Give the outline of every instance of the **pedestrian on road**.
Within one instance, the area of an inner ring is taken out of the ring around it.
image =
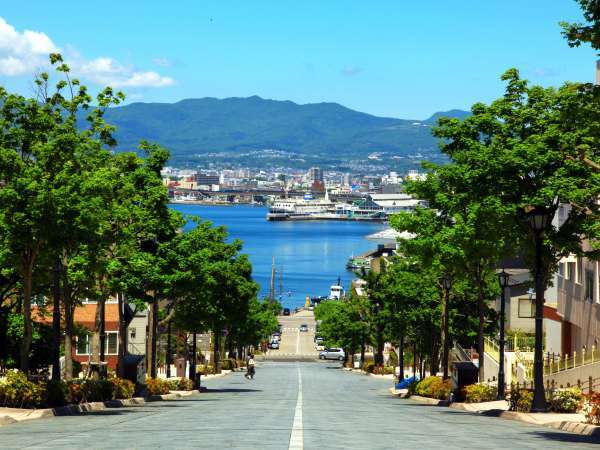
[[[254,355],[250,352],[247,362],[247,372],[245,376],[248,379],[252,379],[254,378],[255,370],[255,364]]]

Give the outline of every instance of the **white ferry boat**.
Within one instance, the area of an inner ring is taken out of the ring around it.
[[[296,199],[283,198],[274,200],[270,206],[267,216],[267,220],[287,220],[306,217],[314,215],[328,214],[335,208],[335,204],[331,202],[327,190],[324,199],[315,199],[311,193],[306,193],[302,199]]]

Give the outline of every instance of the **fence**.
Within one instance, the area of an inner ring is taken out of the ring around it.
[[[600,362],[600,356],[595,346],[592,346],[590,350],[588,350],[584,347],[579,354],[575,352],[571,355],[566,354],[564,355],[548,354],[546,359],[544,361],[544,375],[551,375],[566,370],[594,363]]]
[[[546,393],[553,392],[558,389],[572,388],[576,387],[582,391],[582,393],[589,395],[600,390],[600,378],[593,378],[591,375],[588,379],[583,381],[579,380],[572,385],[569,383],[559,385],[553,381],[547,380],[545,388]],[[511,383],[511,389],[534,389],[534,381],[529,380],[521,383]]]

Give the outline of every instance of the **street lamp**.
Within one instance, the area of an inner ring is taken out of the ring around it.
[[[535,240],[535,339],[534,362],[534,394],[532,405],[531,412],[546,412],[547,410],[545,394],[543,382],[543,318],[544,296],[544,287],[542,275],[542,256],[543,234],[550,224],[552,216],[551,212],[547,208],[538,206],[528,208],[526,220],[531,230]]]
[[[498,279],[501,290],[500,321],[500,334],[499,361],[498,384],[497,400],[505,400],[505,362],[504,358],[505,344],[505,292],[507,287],[509,287],[509,282],[510,276],[504,269],[498,273]]]
[[[450,290],[452,286],[452,279],[448,274],[444,274],[441,280],[441,283],[444,290],[443,317],[443,324],[442,328],[443,334],[443,358],[442,362],[443,370],[443,378],[444,380],[449,378],[448,370],[449,358],[449,310]]]

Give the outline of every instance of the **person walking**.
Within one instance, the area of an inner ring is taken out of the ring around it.
[[[247,372],[245,376],[248,379],[253,379],[255,374],[255,364],[254,355],[250,352],[247,362]]]

